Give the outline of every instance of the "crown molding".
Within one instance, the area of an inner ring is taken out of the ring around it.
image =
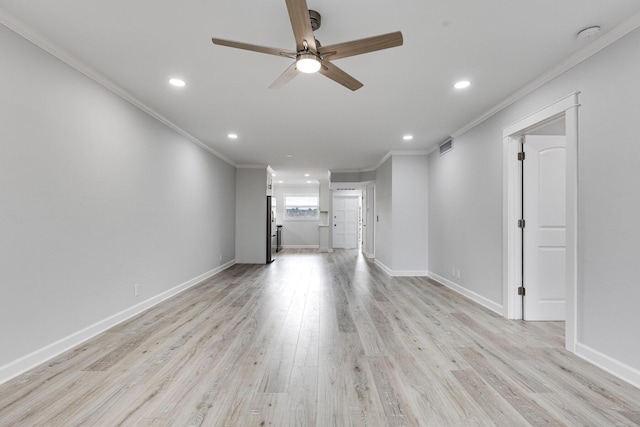
[[[475,119],[451,134],[452,138],[457,138],[471,129],[475,127],[524,97],[582,62],[615,42],[636,29],[640,26],[640,13],[637,13],[625,21],[604,34],[582,49],[570,56],[559,64],[536,78]]]
[[[0,23],[4,26],[71,67],[149,115],[156,120],[165,125],[191,142],[195,144],[229,164],[235,167],[238,167],[232,160],[216,150],[212,148],[159,113],[141,101],[128,91],[110,79],[76,57],[66,50],[54,44],[41,34],[0,9]]]
[[[278,183],[273,184],[274,188],[279,188],[281,189],[289,187],[300,187],[315,188],[319,187],[320,183],[320,182],[316,180],[311,182],[313,183],[294,182],[290,182]]]
[[[375,170],[373,169],[365,169],[353,168],[351,169],[331,169],[330,172],[333,173],[359,173],[370,170]]]
[[[239,169],[265,169],[265,171],[271,168],[267,165],[253,164],[238,164],[234,166]]]
[[[386,161],[393,156],[410,156],[427,155],[430,153],[426,150],[422,150],[402,151],[396,150],[394,151],[389,151],[376,165],[373,169],[363,169],[363,171],[377,170]]]

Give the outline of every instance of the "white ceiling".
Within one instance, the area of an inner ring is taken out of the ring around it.
[[[289,59],[213,45],[210,37],[296,50],[284,0],[194,0],[182,2],[155,0],[46,0],[0,0],[0,21],[23,32],[53,50],[93,69],[169,122],[238,165],[268,164],[279,174],[293,177],[311,170],[313,179],[326,178],[326,170],[360,170],[373,168],[390,150],[426,151],[562,61],[595,41],[577,40],[576,33],[586,26],[601,25],[601,36],[640,11],[639,0],[354,0],[348,1],[308,0],[308,7],[322,13],[322,27],[314,34],[325,45],[401,30],[404,36],[404,46],[339,60],[334,63],[365,84],[355,93],[320,75],[300,75],[282,89],[267,88],[290,63]],[[167,85],[170,77],[182,77],[188,84],[181,90]],[[472,87],[462,92],[451,86],[463,78],[472,81]],[[403,142],[402,135],[409,133],[415,136],[411,143]],[[240,135],[234,142],[226,137],[230,131]]]

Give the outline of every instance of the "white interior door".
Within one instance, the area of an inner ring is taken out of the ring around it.
[[[523,177],[523,210],[525,222],[523,246],[524,256],[524,320],[565,320],[566,207],[566,153],[564,136],[555,136],[527,135],[524,140],[524,149],[525,155]]]
[[[334,248],[342,248],[349,249],[358,247],[358,222],[359,200],[358,196],[335,196],[333,206],[334,221],[333,234],[333,244]]]

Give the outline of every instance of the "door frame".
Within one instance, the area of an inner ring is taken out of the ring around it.
[[[565,349],[575,353],[578,321],[577,313],[578,309],[577,265],[578,243],[578,199],[577,195],[578,185],[578,98],[579,92],[574,92],[548,106],[537,111],[503,128],[503,299],[504,315],[510,319],[520,319],[522,315],[521,299],[517,294],[522,266],[521,261],[521,234],[516,222],[520,219],[520,169],[517,154],[521,137],[532,129],[544,124],[565,117],[566,157],[566,228],[566,302]]]
[[[376,216],[376,188],[375,184],[368,186],[371,190],[371,194],[368,194],[369,199],[366,206],[370,206],[371,212],[367,211],[366,216],[368,216],[367,221],[368,233],[370,230],[371,236],[371,240],[368,245],[372,252],[365,254],[368,258],[375,259],[376,239],[377,234],[376,231],[376,223],[377,225]]]

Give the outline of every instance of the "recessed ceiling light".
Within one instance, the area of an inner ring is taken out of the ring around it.
[[[311,181],[307,181],[308,184],[311,184],[313,182]]]
[[[411,135],[404,135],[403,138],[403,140],[408,141],[412,140],[413,138],[413,136]]]
[[[285,182],[284,181],[280,180],[277,182],[281,184]]]
[[[470,81],[466,81],[460,81],[454,84],[454,87],[457,89],[462,89],[467,88],[471,85]]]
[[[273,172],[272,177],[275,177],[277,175],[274,173]]]
[[[186,84],[184,80],[176,78],[171,78],[169,81],[170,84],[176,87],[184,87]]]
[[[234,133],[230,133],[227,135],[229,139],[234,139],[232,140],[238,139],[238,135]]]
[[[290,154],[286,155],[287,158],[293,158],[294,156]]]
[[[305,173],[304,175],[305,177],[309,177],[311,175],[309,173]]]

